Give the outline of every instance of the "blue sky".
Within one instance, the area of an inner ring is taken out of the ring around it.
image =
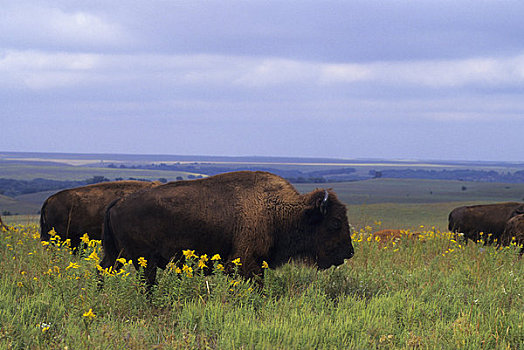
[[[196,1],[74,1],[0,1],[0,151],[18,151],[208,155],[249,155],[363,158],[524,161],[524,7],[523,1],[372,1]]]

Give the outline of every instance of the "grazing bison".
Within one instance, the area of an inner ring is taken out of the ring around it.
[[[503,234],[500,241],[500,244],[506,246],[511,244],[514,237],[516,243],[522,247],[519,254],[521,257],[524,253],[524,214],[519,214],[512,217],[507,223]]]
[[[321,269],[340,264],[354,255],[346,209],[333,192],[319,189],[303,195],[299,194],[287,180],[270,173],[241,171],[222,174],[198,180],[173,182],[138,193],[134,193],[111,204],[106,213],[102,243],[104,250],[104,257],[101,264],[103,268],[116,267],[115,260],[120,257],[132,259],[136,268],[138,257],[144,257],[147,261],[145,275],[150,284],[155,283],[156,267],[164,268],[171,259],[180,260],[184,249],[192,249],[201,254],[218,254],[228,263],[237,258],[241,261],[240,274],[246,278],[261,274],[261,265],[265,260],[271,268],[278,267],[293,258],[300,258],[315,263]]]
[[[71,247],[76,248],[80,243],[80,237],[87,232],[91,239],[101,239],[103,220],[106,208],[112,201],[134,192],[159,185],[159,182],[131,181],[117,181],[115,182],[107,182],[64,190],[50,196],[44,203],[41,209],[41,215],[40,219],[41,231],[40,236],[42,241],[46,241],[50,239],[49,231],[53,229],[60,235],[63,240],[67,239],[71,239]]]
[[[524,204],[516,202],[507,202],[505,203],[483,205],[464,206],[453,209],[449,215],[449,222],[448,229],[453,232],[463,233],[465,238],[477,241],[481,238],[480,233],[491,234],[485,242],[490,245],[495,239],[499,240],[504,230],[507,222],[511,217],[524,212]]]

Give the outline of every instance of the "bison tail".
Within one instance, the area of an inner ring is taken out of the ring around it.
[[[110,203],[106,210],[104,220],[103,230],[102,235],[102,244],[104,252],[104,256],[100,265],[104,268],[108,268],[114,266],[119,254],[114,237],[111,222],[111,208],[117,203],[118,199]]]
[[[43,241],[49,241],[50,237],[49,233],[53,227],[49,227],[49,224],[47,218],[47,209],[48,199],[46,199],[43,204],[41,208],[40,215],[40,239]]]

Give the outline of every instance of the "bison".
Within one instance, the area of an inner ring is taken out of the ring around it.
[[[512,217],[507,223],[503,234],[500,240],[500,244],[506,246],[511,244],[514,238],[516,243],[516,244],[521,246],[521,249],[519,253],[521,257],[524,253],[524,214],[519,214]]]
[[[199,180],[172,182],[148,190],[133,194],[116,201],[109,206],[106,213],[102,243],[105,252],[101,264],[103,268],[119,267],[115,261],[119,258],[132,259],[137,269],[139,256],[147,260],[145,276],[150,285],[155,283],[157,267],[164,268],[171,260],[180,262],[183,249],[191,249],[203,254],[219,254],[227,264],[239,257],[242,264],[238,272],[245,278],[260,276],[263,260],[271,269],[284,264],[293,258],[303,259],[316,264],[321,269],[340,264],[354,255],[346,208],[332,191],[320,189],[302,195],[286,180],[274,174],[263,172],[240,171],[217,175]]]
[[[511,217],[524,212],[524,204],[516,202],[506,202],[504,203],[456,207],[451,211],[448,218],[449,222],[448,229],[452,232],[456,232],[463,233],[465,238],[477,241],[481,238],[480,233],[485,233],[487,238],[485,241],[486,244],[490,244],[499,239],[503,233],[507,222]]]
[[[41,228],[40,237],[42,241],[48,241],[50,238],[49,231],[53,229],[59,234],[62,239],[70,239],[72,249],[75,248],[80,244],[80,239],[83,234],[87,233],[91,239],[101,239],[102,234],[103,220],[106,208],[113,200],[143,189],[153,187],[161,184],[157,182],[135,181],[117,181],[115,182],[107,182],[69,189],[63,190],[47,198],[41,209],[40,224]]]

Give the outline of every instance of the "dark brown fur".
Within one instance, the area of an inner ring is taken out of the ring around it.
[[[80,241],[80,237],[87,232],[90,238],[100,240],[102,235],[103,220],[106,208],[114,200],[139,190],[156,186],[160,183],[156,182],[132,181],[117,181],[115,182],[105,182],[61,191],[47,198],[42,207],[40,220],[41,228],[41,240],[50,240],[49,231],[54,228],[63,240],[70,239],[72,248],[79,246]]]
[[[341,264],[353,255],[349,226],[345,206],[339,201],[334,193],[330,191],[325,216],[321,212],[320,207],[325,195],[325,190],[317,190],[301,196],[290,183],[278,176],[269,173],[243,171],[223,174],[199,180],[173,182],[128,196],[112,204],[107,211],[104,225],[103,244],[105,254],[101,265],[105,268],[115,266],[115,260],[120,256],[135,261],[142,256],[148,261],[146,275],[150,283],[154,283],[157,267],[164,268],[171,259],[181,259],[183,249],[191,249],[200,254],[219,254],[226,263],[240,257],[242,265],[239,272],[246,278],[261,274],[261,265],[264,260],[273,268],[286,263],[292,258],[302,258],[315,262],[320,269]]]
[[[482,231],[485,235],[483,238],[486,244],[490,244],[499,239],[503,233],[507,222],[512,216],[516,215],[524,209],[524,204],[516,202],[507,202],[501,203],[484,205],[464,206],[453,209],[449,215],[449,223],[448,227],[450,231],[463,233],[465,238],[477,241],[481,238],[480,234]]]
[[[516,243],[522,247],[519,254],[521,257],[524,253],[524,214],[519,214],[512,217],[507,223],[503,234],[500,241],[501,245],[507,246],[511,244],[514,237]]]

